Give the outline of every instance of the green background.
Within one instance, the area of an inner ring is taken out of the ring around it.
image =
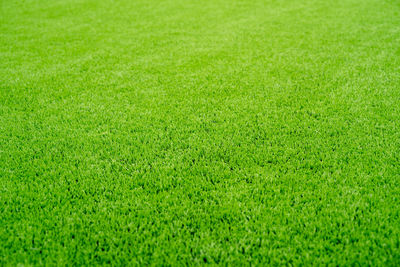
[[[400,2],[396,0],[198,0],[103,0],[0,0],[0,264],[90,265],[111,263],[115,265],[262,264],[329,265],[400,265]]]

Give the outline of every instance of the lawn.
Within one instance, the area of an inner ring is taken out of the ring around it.
[[[94,265],[110,263],[114,265],[198,265],[207,264],[234,265],[400,265],[400,2],[396,0],[33,0],[0,0],[0,265]]]

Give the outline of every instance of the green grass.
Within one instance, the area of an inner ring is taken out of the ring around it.
[[[353,265],[400,265],[400,2],[396,0],[198,0],[103,0],[0,0],[0,265],[89,265],[111,263],[115,265],[153,264],[160,265],[234,264]]]

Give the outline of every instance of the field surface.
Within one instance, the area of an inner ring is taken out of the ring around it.
[[[400,2],[396,0],[136,0],[0,0],[0,265],[90,265],[110,263],[114,265],[186,265],[213,264],[236,265],[259,264],[400,266]]]

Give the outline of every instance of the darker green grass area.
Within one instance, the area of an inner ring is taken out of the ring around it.
[[[114,265],[197,265],[208,263],[226,265],[400,265],[400,3],[395,0],[233,0],[150,0],[63,0],[0,0],[0,265],[93,265],[110,263]]]

